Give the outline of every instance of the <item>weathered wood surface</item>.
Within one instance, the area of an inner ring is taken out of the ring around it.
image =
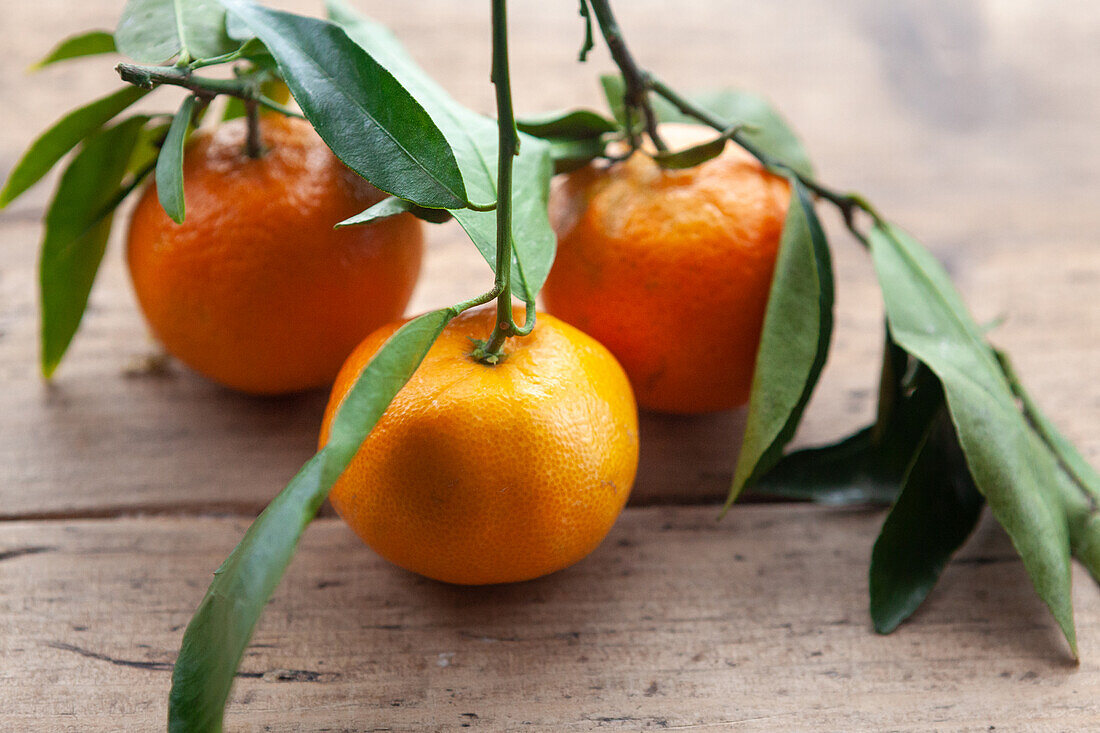
[[[1083,665],[1076,669],[1002,536],[987,523],[914,621],[887,639],[871,634],[865,611],[866,558],[881,514],[785,506],[741,507],[719,524],[712,508],[649,507],[714,500],[726,492],[741,415],[699,418],[643,417],[643,463],[633,502],[607,543],[588,561],[556,577],[508,588],[466,591],[418,580],[375,559],[334,519],[312,527],[248,654],[229,718],[231,730],[516,728],[551,730],[674,728],[773,730],[1088,730],[1100,728],[1100,607],[1093,581],[1074,569]],[[677,86],[703,88],[732,84],[765,92],[796,123],[828,182],[858,189],[919,236],[945,261],[981,321],[1007,316],[994,338],[1010,351],[1034,394],[1091,461],[1100,463],[1100,248],[1100,138],[1094,132],[1100,113],[1100,3],[867,0],[738,3],[620,1],[623,24],[639,56]],[[254,515],[312,452],[324,394],[255,400],[212,386],[171,361],[160,369],[127,283],[116,235],[81,333],[51,387],[37,377],[35,261],[47,183],[0,215],[0,520],[0,555],[0,730],[144,730],[161,725],[170,666],[184,625],[214,569]],[[0,178],[9,170],[32,135],[77,102],[115,87],[109,63],[75,63],[26,77],[24,69],[65,33],[114,23],[122,0],[0,2],[6,41],[0,60]],[[833,357],[799,440],[823,442],[862,422],[871,411],[882,313],[868,262],[841,234],[835,239],[840,287]],[[573,2],[512,1],[518,107],[530,111],[599,103],[594,73],[609,68],[602,51],[585,67],[572,61],[582,33]],[[490,110],[486,15],[459,2],[358,3],[394,28],[428,69],[465,101]],[[425,273],[411,310],[451,303],[484,287],[488,270],[454,226],[432,228]],[[320,2],[280,0],[272,4],[316,11]],[[113,518],[164,512],[178,517]]]
[[[1088,40],[1100,32],[1100,11],[1092,5],[941,3],[934,10],[914,1],[887,6],[874,1],[821,4],[753,3],[730,15],[719,2],[693,3],[670,18],[663,2],[624,3],[623,20],[640,56],[679,85],[703,87],[734,83],[766,92],[796,121],[827,180],[857,187],[921,236],[945,259],[981,320],[1008,317],[995,338],[1010,349],[1036,395],[1090,459],[1100,459],[1100,382],[1091,377],[1100,358],[1100,251],[1095,242],[1100,226],[1100,140],[1093,131],[1100,114],[1100,50]],[[174,364],[150,371],[146,364],[158,351],[146,334],[121,265],[121,241],[114,240],[82,330],[50,389],[37,376],[35,268],[39,216],[50,187],[44,185],[0,216],[0,372],[0,517],[104,515],[121,512],[258,511],[312,451],[324,395],[312,394],[273,400],[241,397],[207,383]],[[9,169],[31,134],[76,102],[116,83],[108,61],[69,64],[28,77],[23,70],[59,36],[77,29],[111,24],[121,4],[102,0],[83,3],[3,3],[10,47],[0,60],[0,173]],[[845,236],[837,236],[837,267],[841,280],[833,360],[803,430],[803,441],[824,442],[863,421],[870,412],[879,347],[880,307],[867,260]],[[649,417],[644,420],[645,458],[633,500],[638,503],[714,500],[727,490],[741,415],[689,419]],[[519,108],[532,110],[598,102],[593,74],[607,64],[602,55],[586,67],[572,61],[581,28],[570,4],[526,1],[513,8]],[[428,68],[470,103],[489,109],[486,20],[463,4],[440,1],[413,5],[362,4],[393,25]],[[425,275],[410,310],[457,302],[489,282],[488,270],[455,226],[433,227]]]
[[[881,513],[749,505],[717,524],[713,507],[631,509],[597,552],[573,568],[535,582],[481,589],[446,586],[394,569],[368,551],[338,519],[320,520],[310,531],[247,651],[229,708],[228,730],[454,730],[574,730],[607,729],[1086,731],[1100,724],[1100,591],[1082,570],[1074,571],[1083,663],[1076,668],[1043,604],[1034,596],[1003,532],[987,521],[916,617],[889,638],[871,633],[866,611],[865,566]],[[12,522],[0,538],[0,580],[1,728],[15,730],[149,730],[163,724],[170,671],[182,630],[210,575],[247,525],[238,518],[145,518],[64,522]]]

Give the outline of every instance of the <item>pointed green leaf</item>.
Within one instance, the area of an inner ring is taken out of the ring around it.
[[[42,178],[56,163],[85,138],[95,132],[112,119],[145,95],[147,90],[131,87],[127,87],[70,112],[45,131],[27,150],[11,172],[4,187],[0,192],[0,208],[6,206]]]
[[[1100,583],[1100,474],[1093,468],[1039,407],[1021,383],[1005,353],[995,352],[1013,392],[1023,405],[1024,412],[1032,427],[1036,437],[1051,454],[1055,464],[1056,475],[1053,480],[1062,497],[1069,520],[1070,543],[1073,554],[1081,560],[1096,580]]]
[[[328,442],[300,471],[249,528],[242,540],[219,569],[185,632],[173,674],[169,705],[169,731],[221,731],[225,706],[238,665],[264,607],[280,581],[302,535],[336,481],[401,387],[407,382],[447,323],[457,314],[454,308],[431,312],[405,323],[382,347],[364,369],[338,408]]]
[[[912,238],[894,226],[880,223],[871,230],[870,243],[872,256],[885,301],[890,328],[899,345],[930,368],[943,384],[949,411],[976,485],[985,497],[995,518],[1005,529],[1019,553],[1039,595],[1049,607],[1076,656],[1076,641],[1070,592],[1070,544],[1066,514],[1056,488],[1048,482],[1053,473],[1042,466],[1053,459],[1037,448],[998,362],[940,264]]]
[[[451,214],[448,210],[436,209],[427,209],[394,196],[390,196],[365,210],[336,224],[336,228],[368,224],[375,221],[406,213],[411,213],[421,219],[433,223],[443,223],[451,219]]]
[[[32,66],[32,70],[38,70],[60,61],[82,57],[116,52],[116,46],[113,35],[107,31],[95,30],[71,36],[61,41],[43,58]]]
[[[826,360],[833,326],[833,278],[828,245],[813,208],[809,193],[796,179],[792,179],[789,209],[782,235],[755,368],[746,426],[727,506],[731,505],[743,488],[761,476],[779,460],[783,448],[792,437]]]
[[[196,102],[194,96],[187,96],[173,119],[157,160],[155,178],[159,202],[170,218],[178,224],[184,221],[185,211],[183,168],[184,149]]]
[[[64,173],[46,214],[40,261],[42,370],[45,376],[51,376],[69,345],[79,325],[106,246],[115,207],[119,202],[118,192],[141,129],[148,117],[136,117],[89,136]]]
[[[620,129],[615,122],[591,110],[577,109],[546,114],[536,117],[517,120],[517,127],[520,131],[536,137],[547,138],[577,140],[594,138]]]
[[[388,29],[360,15],[339,0],[328,0],[330,18],[345,28],[350,38],[393,74],[435,120],[452,147],[470,199],[477,202],[490,202],[496,199],[495,174],[496,169],[497,129],[495,122],[462,106],[421,69]],[[520,134],[520,153],[515,160],[513,174],[513,234],[516,246],[514,270],[520,280],[518,294],[531,303],[549,272],[556,249],[556,237],[549,223],[547,204],[553,165],[548,144],[532,136]],[[492,268],[495,264],[496,232],[495,212],[459,210],[452,212]]]
[[[740,125],[745,128],[738,134],[770,158],[782,163],[800,175],[812,178],[813,168],[809,157],[798,138],[783,118],[765,98],[753,93],[728,89],[690,95],[692,101],[730,126]],[[658,114],[668,121],[691,121],[676,111],[670,111],[667,105],[659,105]]]
[[[246,24],[276,58],[281,73],[302,110],[334,153],[346,164],[383,191],[429,208],[460,208],[468,206],[467,191],[452,148],[432,118],[395,76],[352,40],[340,27],[330,22],[266,9],[246,0],[223,0],[224,4]]]
[[[141,63],[162,63],[179,56],[186,61],[216,57],[233,51],[240,46],[226,32],[226,12],[218,0],[128,0],[114,34],[119,52]]]
[[[891,632],[917,609],[934,586],[950,558],[971,534],[979,519],[984,500],[975,487],[950,422],[942,412],[928,426],[926,435],[909,465],[901,492],[887,517],[874,546],[869,574],[870,612],[876,632],[885,634]]]
[[[734,127],[710,140],[678,150],[660,151],[653,155],[654,159],[665,169],[683,169],[690,168],[717,157],[723,152],[731,137],[742,128]]]

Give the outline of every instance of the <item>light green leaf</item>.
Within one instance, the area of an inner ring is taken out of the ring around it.
[[[1055,475],[1053,459],[1038,449],[998,362],[940,264],[912,238],[892,225],[877,223],[872,230],[869,244],[884,298],[891,331],[899,345],[930,368],[943,384],[949,410],[976,486],[986,499],[995,518],[1004,527],[1020,555],[1038,593],[1050,609],[1076,656],[1076,641],[1070,592],[1070,541],[1063,503],[1051,481]]]
[[[891,632],[917,609],[934,586],[951,557],[970,535],[979,520],[984,501],[976,489],[949,420],[941,411],[930,423],[914,457],[910,460],[900,495],[888,515],[874,546],[869,574],[870,611],[876,632],[885,634]]]
[[[195,97],[187,96],[173,119],[157,160],[155,178],[159,202],[170,218],[178,224],[184,222],[185,212],[183,169],[184,149],[196,102]]]
[[[350,40],[344,30],[330,22],[266,9],[246,0],[222,0],[228,9],[246,23],[277,60],[281,73],[302,110],[331,149],[347,165],[383,191],[429,208],[465,208],[470,202],[453,150],[432,118],[396,77],[360,46]]]
[[[87,139],[62,176],[46,215],[40,261],[42,371],[49,378],[62,358],[79,325],[106,246],[115,208],[121,199],[119,192],[131,155],[147,117],[135,117],[94,134]]]
[[[34,141],[11,172],[4,187],[0,192],[0,209],[9,204],[43,177],[63,157],[79,143],[149,92],[145,90],[129,86],[70,112],[59,120]]]
[[[221,731],[224,710],[237,668],[260,615],[286,570],[301,536],[340,475],[401,387],[407,382],[447,323],[457,314],[454,308],[431,312],[406,323],[382,347],[364,369],[338,409],[327,444],[306,465],[253,523],[240,543],[221,566],[185,632],[173,674],[169,703],[169,730],[174,732]]]
[[[727,506],[731,505],[745,486],[751,484],[778,462],[782,451],[793,435],[826,360],[833,326],[833,278],[828,245],[813,208],[809,193],[796,179],[792,179],[789,209],[781,240],[753,379],[746,426]]]
[[[734,127],[710,140],[678,150],[662,151],[657,152],[652,156],[664,169],[683,169],[690,168],[717,157],[723,152],[731,137],[740,130],[740,127]]]
[[[233,51],[241,45],[229,37],[226,31],[226,11],[217,0],[128,0],[114,34],[119,52],[141,63],[162,63],[178,56],[186,62],[199,59],[213,58]]]
[[[340,0],[328,0],[330,18],[345,28],[349,36],[383,66],[419,101],[436,122],[452,147],[470,199],[479,203],[496,200],[495,174],[497,162],[497,128],[495,122],[462,106],[420,68],[389,30],[357,13]],[[515,160],[513,174],[513,235],[516,247],[514,270],[520,277],[519,294],[530,303],[541,287],[552,264],[556,247],[556,238],[549,222],[547,208],[553,165],[548,144],[532,136],[520,134],[520,153]],[[452,213],[492,267],[495,263],[495,212],[460,210]]]
[[[82,57],[116,52],[116,46],[113,35],[107,31],[95,30],[71,36],[61,41],[43,58],[32,66],[31,70],[38,70],[60,61]]]

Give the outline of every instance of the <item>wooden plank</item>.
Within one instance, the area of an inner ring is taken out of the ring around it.
[[[228,730],[441,730],[467,726],[485,730],[695,729],[778,730],[1093,730],[1100,721],[1100,589],[1077,567],[1074,572],[1082,664],[1077,668],[1004,536],[987,520],[917,616],[889,638],[872,634],[866,611],[866,566],[881,513],[786,506],[746,506],[716,523],[714,507],[629,509],[599,550],[573,568],[537,581],[503,587],[461,588],[431,582],[394,568],[366,549],[339,520],[321,520],[308,531],[295,562],[260,624],[229,705]],[[0,730],[144,730],[162,726],[171,667],[185,625],[211,574],[247,526],[240,519],[136,519],[7,523],[0,537]]]
[[[1100,140],[1091,131],[1100,109],[1100,82],[1089,70],[1100,64],[1100,7],[1039,2],[927,4],[908,0],[887,14],[880,3],[853,0],[824,7],[810,0],[756,6],[731,17],[716,0],[697,3],[670,19],[662,2],[643,0],[620,8],[639,55],[678,85],[703,87],[732,82],[768,93],[798,124],[828,180],[856,185],[925,240],[948,264],[981,320],[1009,317],[995,338],[1011,350],[1040,401],[1094,463],[1100,458],[1100,384],[1089,377],[1100,357],[1100,312],[1095,306],[1100,274],[1100,209],[1091,204],[1100,185]],[[0,517],[102,516],[129,512],[258,511],[312,451],[324,394],[266,400],[238,396],[203,381],[171,361],[164,366],[136,311],[115,236],[83,329],[51,388],[36,375],[36,223],[50,187],[42,186],[0,218]],[[27,78],[22,70],[59,36],[77,29],[113,24],[118,3],[94,0],[74,10],[61,3],[14,4],[5,19],[17,32],[0,63],[0,172],[6,172],[30,135],[73,103],[116,84],[108,62],[69,63]],[[868,419],[876,376],[881,313],[872,273],[859,249],[841,234],[835,247],[841,280],[833,358],[799,439],[803,443],[825,442]],[[743,414],[697,418],[643,417],[643,464],[633,499],[640,504],[710,501],[725,494]],[[513,10],[517,96],[522,110],[599,103],[591,76],[608,65],[601,54],[587,67],[572,61],[580,23],[571,7],[517,0]],[[488,110],[486,18],[460,4],[434,0],[412,5],[362,4],[401,34],[425,65],[470,104]],[[485,287],[488,270],[454,226],[432,227],[425,273],[410,311],[456,302]],[[277,4],[313,11],[316,7],[303,1]]]

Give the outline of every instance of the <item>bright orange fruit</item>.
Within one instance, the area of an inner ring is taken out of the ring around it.
[[[637,412],[629,381],[614,357],[594,339],[553,317],[541,314],[531,335],[507,340],[504,361],[490,367],[470,357],[474,339],[489,337],[496,311],[485,307],[459,316],[446,328],[411,379],[397,395],[329,495],[338,513],[370,547],[395,564],[431,578],[456,584],[486,584],[527,580],[567,567],[589,554],[604,538],[625,504],[636,473],[638,454]],[[335,411],[367,362],[401,324],[393,323],[373,333],[352,353],[337,379],[324,419],[320,440],[323,446]]]
[[[551,192],[550,219],[559,237],[557,258],[543,292],[545,309],[601,341],[615,354],[631,378],[640,407],[675,413],[699,413],[733,408],[747,402],[779,242],[790,194],[787,181],[764,170],[756,160],[731,142],[719,157],[686,170],[663,170],[649,155],[638,151],[621,164],[594,163],[565,177]],[[663,125],[659,130],[675,149],[712,137],[713,131],[690,125]]]
[[[402,314],[416,282],[423,250],[422,225],[409,214],[335,231],[333,225],[381,200],[385,195],[342,164],[305,121],[272,114],[260,117],[265,153],[255,160],[244,154],[246,122],[238,118],[211,131],[197,131],[186,150],[184,162],[186,221],[180,226],[171,221],[158,204],[155,184],[147,189],[136,207],[129,231],[128,264],[139,303],[152,330],[168,351],[197,371],[226,386],[252,393],[280,393],[330,385],[344,359],[368,333]]]

